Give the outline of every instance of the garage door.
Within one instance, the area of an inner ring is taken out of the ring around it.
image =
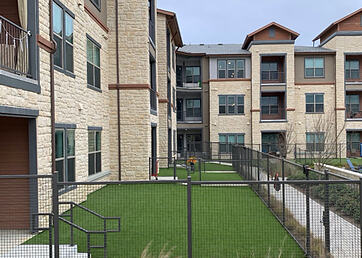
[[[0,175],[20,175],[29,174],[29,148],[28,125],[28,120],[23,118],[0,117]],[[29,179],[0,179],[0,229],[29,229],[30,225],[29,186]]]

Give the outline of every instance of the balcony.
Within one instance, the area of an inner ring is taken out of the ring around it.
[[[195,99],[177,99],[177,122],[180,123],[202,123],[202,114],[201,99]]]
[[[358,131],[350,131],[348,132],[347,133],[347,157],[361,157],[361,148],[362,132]]]
[[[286,82],[285,77],[284,65],[285,63],[285,57],[283,56],[262,56],[261,69],[261,84],[283,84]]]
[[[346,96],[345,102],[346,104],[346,118],[349,120],[362,120],[362,112],[361,108],[362,98],[362,92],[357,91],[353,92],[354,91],[350,91]]]
[[[264,121],[278,121],[283,120],[283,122],[286,118],[285,101],[285,93],[283,92],[280,92],[276,93],[262,93],[261,98],[261,120]]]
[[[359,85],[360,88],[362,84],[362,55],[346,55],[345,68],[345,79],[347,86],[347,90],[352,90],[354,84],[355,85]]]
[[[29,46],[28,48],[30,33],[22,28],[18,25],[2,16],[0,16],[0,25],[1,23],[0,32],[0,69],[8,72],[27,77],[31,77],[29,69]]]

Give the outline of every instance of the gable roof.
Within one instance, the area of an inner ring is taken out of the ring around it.
[[[167,17],[167,21],[169,25],[171,30],[171,35],[173,41],[174,39],[176,46],[181,47],[183,46],[183,43],[180,30],[178,23],[176,14],[173,12],[168,11],[161,9],[157,9],[157,13],[165,15]]]
[[[262,27],[247,35],[244,41],[244,43],[242,47],[244,49],[246,49],[251,41],[252,41],[252,37],[262,31],[272,26],[275,26],[279,28],[292,34],[293,37],[292,38],[293,40],[297,38],[300,34],[290,29],[279,24],[275,22],[272,22]]]
[[[353,16],[361,12],[362,12],[362,8],[359,9],[348,15],[334,22],[330,25],[317,36],[312,40],[315,41],[319,39],[329,30],[340,23]]]

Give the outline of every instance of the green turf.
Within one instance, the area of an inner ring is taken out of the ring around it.
[[[265,206],[249,187],[220,187],[192,186],[192,193],[193,257],[303,257],[303,253],[294,241],[281,226]],[[168,249],[174,247],[171,257],[187,257],[187,197],[186,186],[177,184],[173,185],[167,184],[158,185],[154,184],[137,185],[109,185],[89,195],[83,205],[105,216],[120,216],[122,220],[121,233],[108,233],[108,257],[141,257],[141,253],[149,243],[151,243],[150,252],[156,257],[166,244]],[[87,229],[102,230],[102,223],[90,215],[78,209],[74,209],[75,222]],[[79,252],[86,252],[86,239],[85,234],[76,230],[75,237]],[[69,244],[69,226],[60,222],[60,244]],[[47,244],[48,232],[43,232],[29,241],[28,244],[41,243]],[[92,249],[92,258],[103,257],[102,250]],[[102,236],[90,240],[94,244],[97,239],[102,243]],[[278,256],[281,250],[282,255]]]

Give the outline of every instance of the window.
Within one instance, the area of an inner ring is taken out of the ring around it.
[[[269,153],[280,153],[281,148],[283,145],[283,133],[281,132],[277,132],[275,133],[262,133],[262,152]]]
[[[324,133],[322,132],[320,133],[306,133],[307,152],[308,151],[315,151],[319,152],[324,151]]]
[[[167,106],[167,110],[168,118],[171,118],[171,100],[172,102],[171,97],[171,82],[172,81],[168,80],[167,85],[167,99],[168,101]]]
[[[97,9],[100,10],[101,8],[101,0],[90,0]]]
[[[306,94],[306,113],[323,113],[324,111],[324,95],[322,94]]]
[[[186,67],[186,83],[196,83],[201,84],[200,67]]]
[[[150,57],[150,82],[151,86],[150,93],[150,106],[151,110],[156,111],[157,111],[157,102],[156,83],[156,63],[154,59]]]
[[[261,99],[261,110],[262,114],[270,115],[279,113],[279,109],[278,96],[262,96]]]
[[[98,173],[102,171],[101,160],[101,131],[95,130],[89,130],[88,133],[88,176]]]
[[[320,77],[324,77],[324,58],[318,57],[314,57],[310,58],[305,58],[305,77],[310,78]]]
[[[183,87],[183,67],[178,65],[176,67],[176,83],[177,87]]]
[[[187,99],[186,102],[186,117],[197,117],[197,118],[201,117],[201,100],[199,99]]]
[[[95,87],[99,89],[101,88],[100,67],[100,45],[96,43],[92,40],[89,38],[87,38],[87,84],[91,86]]]
[[[345,66],[345,77],[347,80],[352,79],[359,79],[359,60],[347,60]]]
[[[356,153],[359,157],[360,153],[360,132],[347,132],[347,150],[349,153],[349,155],[356,155]]]
[[[353,118],[355,115],[356,114],[360,112],[360,106],[359,95],[346,95],[346,109],[347,115],[351,118]]]
[[[236,114],[244,114],[244,95],[219,95],[219,114],[225,114],[229,115]]]
[[[176,49],[174,44],[172,44],[172,65],[174,72],[176,68],[176,60],[175,55]]]
[[[278,63],[276,62],[262,62],[261,65],[261,72],[262,80],[278,80]]]
[[[238,59],[234,60],[218,60],[218,78],[245,78],[245,60],[243,59]]]
[[[56,170],[58,173],[58,178],[59,182],[75,182],[75,129],[69,129],[63,128],[61,129],[56,129],[55,134],[55,138],[56,160]]]
[[[57,44],[56,51],[54,55],[54,65],[66,71],[73,73],[74,69],[73,58],[73,23],[74,15],[67,9],[63,6],[53,1],[53,30],[54,40]]]
[[[219,134],[219,153],[230,153],[232,150],[232,145],[235,144],[244,144],[244,134]]]

